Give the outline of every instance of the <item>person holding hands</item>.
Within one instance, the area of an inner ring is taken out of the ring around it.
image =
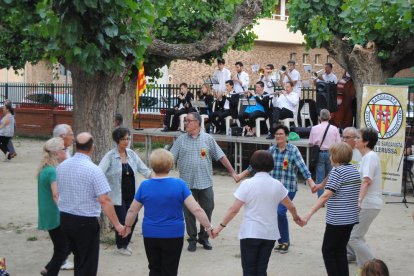
[[[233,204],[228,210],[219,226],[212,231],[213,237],[217,237],[218,235],[237,214],[244,205],[244,215],[239,234],[243,275],[266,275],[269,258],[276,240],[280,238],[278,226],[278,213],[275,211],[280,203],[284,205],[289,211],[297,224],[302,225],[302,220],[298,215],[295,207],[288,196],[288,191],[281,182],[273,178],[269,174],[275,164],[271,153],[265,150],[258,150],[251,157],[250,164],[256,173],[253,177],[242,182],[234,194],[236,199]]]
[[[303,219],[305,225],[315,213],[326,203],[327,208],[326,213],[326,225],[322,247],[322,253],[328,276],[334,276],[349,275],[349,271],[347,259],[347,251],[346,247],[350,237],[353,226],[359,222],[358,217],[359,208],[358,207],[358,198],[360,187],[360,175],[356,167],[350,164],[352,157],[352,149],[348,144],[341,142],[331,146],[329,150],[330,154],[330,158],[333,168],[330,173],[324,192]]]

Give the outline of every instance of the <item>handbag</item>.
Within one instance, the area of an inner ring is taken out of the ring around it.
[[[330,123],[329,123],[324,133],[323,138],[320,144],[321,145],[314,145],[310,150],[310,161],[312,165],[316,166],[317,163],[319,159],[320,146],[321,147],[324,141],[328,130],[330,126]]]

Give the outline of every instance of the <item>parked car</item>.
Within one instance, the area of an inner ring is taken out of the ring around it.
[[[151,96],[140,96],[139,106],[142,113],[158,113],[165,114],[167,109],[172,107],[178,103],[178,98],[176,97],[172,97],[170,98],[162,96],[159,98]]]
[[[28,95],[24,97],[23,102],[17,105],[17,107],[22,108],[46,109],[67,110],[73,110],[73,102],[72,95],[67,93],[64,94],[58,93],[53,94],[48,92],[35,92]]]

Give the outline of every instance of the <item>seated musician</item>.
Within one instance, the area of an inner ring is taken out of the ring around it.
[[[292,93],[294,85],[291,81],[285,82],[285,90],[281,92],[276,102],[276,106],[277,107],[273,106],[273,118],[272,122],[273,122],[270,126],[271,130],[269,131],[269,135],[266,139],[274,139],[274,127],[279,124],[279,120],[282,120],[288,118],[294,118],[295,113],[297,113],[297,109],[299,102],[299,95],[296,93]]]
[[[269,97],[264,95],[264,84],[262,81],[258,81],[255,86],[256,90],[256,94],[254,91],[249,91],[247,94],[247,100],[254,100],[256,104],[248,104],[245,110],[239,114],[238,118],[241,124],[244,129],[246,137],[252,137],[255,135],[256,119],[260,117],[267,118],[266,113],[269,108]]]
[[[204,101],[206,107],[202,107],[198,110],[200,114],[206,114],[208,115],[212,113],[212,109],[214,101],[214,97],[212,93],[210,85],[206,84],[203,84],[201,87],[201,93],[199,97],[198,98],[199,101]]]
[[[178,96],[178,103],[172,108],[167,110],[164,120],[164,129],[161,131],[174,131],[178,129],[179,123],[179,117],[180,115],[195,111],[192,107],[191,102],[194,98],[193,94],[188,91],[188,85],[185,83],[180,83],[180,93]],[[170,120],[172,116],[172,121]]]
[[[231,79],[225,82],[226,90],[223,94],[219,93],[216,103],[214,112],[209,116],[209,121],[215,125],[217,132],[217,134],[225,134],[225,118],[228,116],[232,116],[232,118],[237,118],[238,112],[239,94],[234,91],[234,83]]]

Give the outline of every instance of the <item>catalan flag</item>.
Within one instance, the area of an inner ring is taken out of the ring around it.
[[[139,98],[144,92],[146,88],[146,79],[144,69],[144,65],[142,64],[140,68],[139,68],[137,81],[136,94],[134,108],[134,117],[135,119],[139,111]]]

